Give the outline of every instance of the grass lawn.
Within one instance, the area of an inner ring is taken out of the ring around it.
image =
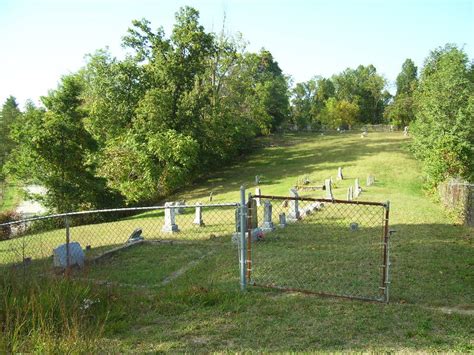
[[[214,202],[238,201],[240,185],[254,188],[255,175],[262,175],[261,193],[271,195],[288,195],[289,188],[306,175],[315,185],[332,176],[335,181],[338,166],[343,168],[345,180],[336,182],[335,198],[345,198],[348,186],[359,177],[363,190],[360,200],[391,202],[390,227],[396,230],[391,242],[391,288],[389,304],[354,301],[252,287],[245,293],[239,292],[237,248],[230,243],[234,214],[233,209],[204,212],[205,228],[192,227],[192,210],[177,219],[183,234],[176,234],[191,243],[161,243],[145,244],[124,250],[89,266],[79,276],[97,280],[113,281],[114,304],[97,347],[115,351],[337,351],[345,350],[404,351],[472,351],[474,347],[474,269],[473,230],[455,224],[443,208],[423,194],[420,167],[406,150],[407,139],[400,132],[388,133],[370,133],[364,140],[357,134],[319,135],[307,133],[271,137],[261,140],[263,147],[249,157],[172,196],[169,200],[186,199],[187,203],[206,202],[212,190]],[[371,237],[378,234],[362,227],[360,235],[347,235],[347,229],[324,228],[310,219],[273,233],[255,249],[255,279],[290,286],[322,287],[340,293],[355,286],[363,293],[372,292],[378,285],[377,273],[371,271],[376,239],[367,240],[364,233]],[[71,234],[77,239],[91,236],[104,239],[106,235],[122,240],[135,227],[142,226],[146,238],[161,235],[162,215],[158,211],[112,223],[77,227]],[[376,184],[365,188],[365,179],[369,173],[375,176]],[[333,262],[343,260],[337,267],[346,272],[334,273]],[[301,194],[314,197],[323,197],[322,191]],[[310,264],[316,252],[325,257]],[[275,217],[281,207],[274,203]],[[343,243],[348,237],[353,238],[350,243]],[[335,253],[345,253],[346,260]]]

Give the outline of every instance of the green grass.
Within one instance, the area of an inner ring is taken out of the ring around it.
[[[205,228],[191,226],[192,212],[176,217],[182,231],[172,238],[188,240],[189,244],[175,243],[144,244],[124,250],[89,267],[79,275],[90,279],[114,281],[115,306],[120,309],[109,317],[98,340],[98,348],[116,351],[338,351],[345,350],[402,351],[473,351],[474,257],[472,244],[473,230],[455,224],[442,207],[423,194],[420,166],[406,150],[408,140],[400,133],[372,133],[362,140],[358,134],[347,134],[322,136],[307,133],[270,137],[261,141],[265,146],[249,157],[172,196],[169,200],[186,199],[189,204],[198,201],[206,202],[212,190],[215,202],[238,201],[240,185],[245,185],[253,191],[255,175],[263,175],[262,194],[285,195],[300,177],[307,176],[317,185],[332,176],[335,180],[338,166],[344,167],[345,181],[336,181],[335,198],[345,198],[347,188],[358,176],[364,189],[361,200],[391,201],[390,224],[397,232],[391,241],[391,303],[385,304],[330,298],[251,287],[247,293],[239,293],[237,248],[230,243],[234,215],[232,210],[204,212]],[[380,276],[372,263],[379,255],[380,224],[362,226],[358,233],[349,233],[346,227],[350,219],[342,216],[318,225],[316,213],[303,221],[272,233],[254,249],[254,280],[287,286],[326,290],[338,293],[354,289],[362,295],[376,296]],[[108,224],[74,227],[73,240],[106,240],[101,245],[121,243],[135,227],[143,227],[145,239],[161,238],[162,214],[154,212]],[[375,185],[365,188],[365,177],[370,173],[376,177]],[[301,194],[323,198],[322,191]],[[284,208],[274,202],[274,216]]]

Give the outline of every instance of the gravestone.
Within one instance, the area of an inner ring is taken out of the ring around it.
[[[261,189],[257,187],[255,190],[255,195],[259,196],[260,194],[261,196]],[[257,207],[258,206],[261,206],[261,199],[259,198],[255,198],[256,202]]]
[[[201,202],[197,202],[195,206],[195,217],[193,221],[193,224],[200,226],[204,226],[204,223],[202,217],[202,204]]]
[[[259,185],[260,181],[260,179],[259,175],[256,175],[255,178],[255,185]]]
[[[56,267],[65,268],[69,266],[78,266],[82,268],[84,265],[84,253],[79,243],[77,242],[70,242],[69,245],[65,244],[59,245],[57,248],[53,249],[53,265]],[[69,255],[69,264],[68,261],[68,253]]]
[[[213,192],[210,192],[209,197],[209,202],[212,202],[213,198]]]
[[[184,205],[185,205],[185,201],[183,200],[174,202],[175,207],[176,206],[180,206],[175,208],[175,213],[178,214],[184,214],[185,210]]]
[[[359,183],[359,179],[357,178],[355,179],[354,188],[353,197],[355,198],[359,197],[359,196],[362,191],[362,190]]]
[[[342,167],[339,167],[338,169],[337,180],[343,180],[343,178]]]
[[[144,238],[142,235],[142,229],[140,228],[136,228],[129,237],[127,241],[127,243],[133,243],[142,240],[144,240]],[[86,245],[86,249],[87,251],[87,247]]]
[[[177,232],[180,230],[175,222],[175,209],[173,206],[174,204],[170,202],[166,202],[168,203],[165,203],[165,220],[164,224],[162,228],[162,232],[171,233]]]
[[[369,174],[367,177],[366,185],[369,186],[373,185],[375,181],[375,180],[374,176],[373,176]]]
[[[325,182],[326,199],[334,199],[333,193],[332,192],[332,184],[330,179],[326,179]]]
[[[281,213],[280,215],[279,213],[279,226],[283,228],[286,227],[286,215],[285,213]]]
[[[347,194],[347,199],[348,201],[352,201],[353,199],[353,190],[352,186],[349,186]]]
[[[289,200],[289,205],[290,211],[288,215],[288,221],[295,221],[299,219],[300,217],[300,213],[298,205],[298,200]],[[297,191],[294,189],[290,189],[290,197],[297,198],[299,197]]]
[[[409,132],[408,131],[409,127],[407,126],[405,126],[404,129],[403,134],[404,132],[404,136],[408,136]]]
[[[272,231],[275,229],[272,220],[272,205],[270,201],[265,199],[264,204],[264,220],[262,228],[263,231]]]
[[[365,130],[363,133],[362,131],[361,138],[364,138],[368,136],[368,134]]]

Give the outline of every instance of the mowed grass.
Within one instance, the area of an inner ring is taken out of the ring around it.
[[[124,250],[87,268],[81,275],[92,279],[116,281],[117,310],[110,315],[100,342],[102,348],[117,351],[339,351],[343,350],[406,351],[473,351],[474,255],[472,244],[472,230],[455,224],[442,207],[423,194],[420,166],[406,150],[408,139],[396,133],[370,133],[364,140],[357,134],[325,135],[309,134],[290,134],[262,139],[263,147],[249,157],[182,191],[169,199],[206,202],[212,190],[214,202],[238,201],[240,185],[247,186],[253,193],[255,175],[262,175],[262,194],[285,196],[298,179],[307,175],[315,186],[332,176],[335,181],[338,166],[343,168],[345,181],[336,181],[335,198],[345,198],[348,186],[358,177],[364,190],[359,200],[391,201],[390,224],[396,232],[391,241],[391,288],[389,304],[353,301],[251,287],[245,294],[239,291],[237,250],[222,226],[211,232],[196,227],[204,237],[194,238],[191,244],[171,243],[147,244]],[[379,253],[379,225],[372,230],[362,228],[358,235],[348,233],[346,220],[325,230],[308,219],[268,235],[267,240],[255,246],[254,280],[291,287],[321,288],[338,293],[357,289],[362,295],[372,291],[380,282],[372,261]],[[135,218],[107,224],[112,236],[139,225],[146,226],[146,219]],[[232,227],[233,211],[204,215],[205,222],[218,221],[223,216]],[[369,173],[375,176],[376,184],[365,188],[365,179]],[[301,194],[323,198],[323,191]],[[341,261],[341,254],[348,258],[336,266],[341,272],[336,272],[333,263]],[[104,234],[105,225],[95,231],[98,238]],[[282,208],[274,203],[274,217]],[[131,220],[139,224],[118,226]],[[314,255],[325,256],[311,263]],[[177,221],[184,227],[190,223]]]
[[[13,181],[7,180],[0,182],[0,212],[12,210],[16,208],[21,199],[21,188]]]

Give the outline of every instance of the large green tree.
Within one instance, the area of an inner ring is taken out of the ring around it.
[[[348,68],[341,73],[332,77],[336,91],[336,96],[339,100],[343,100],[357,104],[359,111],[357,119],[358,122],[375,124],[383,122],[383,113],[389,94],[385,89],[386,81],[382,76],[377,73],[376,68],[372,65],[365,66],[361,65],[354,69]]]
[[[24,182],[37,183],[45,187],[48,191],[42,202],[51,209],[60,212],[89,208],[97,208],[114,205],[120,201],[117,195],[106,189],[104,180],[95,176],[95,167],[92,157],[97,148],[95,140],[84,127],[85,113],[82,108],[82,80],[78,74],[63,77],[58,88],[42,98],[45,109],[35,107],[32,103],[28,103],[24,115],[14,125],[12,131],[12,137],[18,146],[9,165],[9,170]]]
[[[472,181],[474,169],[474,83],[470,74],[471,67],[467,53],[453,45],[447,45],[431,52],[425,62],[421,75],[418,87],[415,92],[416,116],[414,123],[410,126],[413,134],[413,148],[417,157],[423,161],[424,168],[429,186],[433,186],[449,177],[462,177]]]
[[[4,176],[3,168],[5,163],[7,160],[10,153],[14,147],[15,143],[10,136],[12,127],[14,123],[18,120],[21,114],[16,100],[13,96],[9,96],[6,100],[1,109],[0,114],[0,180],[3,180]]]
[[[414,118],[414,104],[413,95],[417,85],[417,68],[411,59],[406,59],[402,66],[402,70],[397,77],[396,81],[397,89],[396,94],[393,100],[385,109],[384,115],[389,122],[399,127],[407,126]]]

